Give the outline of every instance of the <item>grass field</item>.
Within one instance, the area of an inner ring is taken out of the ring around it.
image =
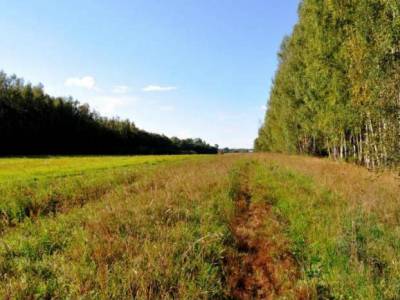
[[[0,232],[6,227],[12,226],[26,218],[32,216],[53,214],[58,211],[81,205],[89,201],[97,199],[110,190],[117,186],[131,181],[141,173],[141,169],[165,163],[193,159],[188,156],[117,156],[104,157],[98,156],[96,157],[68,157],[46,158],[22,158],[0,159],[0,209],[1,215]]]
[[[321,159],[273,154],[250,154],[246,155],[29,158],[0,159],[0,242],[0,298],[11,299],[77,299],[289,299],[398,299],[400,294],[400,186],[396,175],[388,172],[373,173],[356,166]]]

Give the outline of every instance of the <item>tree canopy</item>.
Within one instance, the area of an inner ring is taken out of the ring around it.
[[[41,85],[33,86],[14,76],[7,76],[4,72],[0,72],[0,155],[33,155],[66,154],[169,154],[192,153],[217,153],[217,147],[211,146],[200,139],[187,139],[169,138],[163,135],[147,132],[138,128],[128,120],[120,120],[116,118],[104,118],[90,108],[87,104],[81,104],[71,98],[57,98],[47,95]]]
[[[299,21],[295,26],[291,35],[284,39],[279,54],[279,66],[273,82],[264,123],[255,142],[255,150],[260,151],[269,151],[323,155],[354,161],[372,168],[383,166],[397,165],[399,163],[400,145],[400,2],[396,0],[303,0],[299,7]]]

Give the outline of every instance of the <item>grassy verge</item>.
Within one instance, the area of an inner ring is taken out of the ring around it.
[[[366,212],[363,207],[352,204],[345,198],[316,183],[312,178],[274,164],[259,164],[253,183],[259,187],[260,195],[274,204],[276,214],[280,214],[287,222],[286,230],[291,242],[292,251],[297,258],[302,268],[304,282],[312,292],[312,298],[357,299],[393,299],[397,297],[400,284],[399,277],[400,249],[397,237],[398,232],[396,227],[391,227],[384,223],[371,211]]]

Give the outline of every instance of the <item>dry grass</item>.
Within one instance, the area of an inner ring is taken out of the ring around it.
[[[275,199],[277,209],[288,221],[288,229],[293,245],[293,251],[297,256],[303,267],[304,279],[316,291],[316,295],[323,295],[323,297],[369,299],[396,299],[399,295],[400,279],[400,245],[398,237],[400,230],[399,214],[400,210],[399,198],[400,190],[396,176],[389,172],[373,173],[363,168],[349,164],[314,158],[273,154],[256,155],[261,164],[259,180],[264,189],[269,189],[270,198]]]
[[[312,157],[277,154],[258,154],[257,157],[267,163],[273,163],[312,177],[314,181],[326,187],[346,199],[352,208],[358,208],[361,206],[364,211],[378,215],[380,220],[391,225],[398,225],[400,220],[400,178],[396,173],[389,171],[372,172],[363,167],[338,161],[334,161],[327,159],[321,159]]]
[[[201,158],[201,156],[192,157],[191,156],[176,156],[102,157],[82,157],[38,158],[14,158],[0,159],[0,232],[16,225],[27,218],[34,219],[38,217],[60,213],[77,206],[81,206],[90,201],[95,201],[117,186],[132,182],[144,172],[148,172],[153,167],[157,167],[161,164],[167,164],[181,161]]]
[[[100,170],[60,179],[41,177],[31,190],[31,199],[46,208],[48,196],[57,190],[61,204],[49,213],[26,214],[1,234],[0,253],[0,298],[35,299],[55,298],[116,299],[183,299],[280,298],[397,299],[400,283],[400,244],[398,237],[400,220],[399,185],[396,176],[384,172],[377,174],[356,166],[313,158],[273,154],[196,156],[181,159],[107,170]],[[20,191],[16,188],[1,205],[13,203]],[[59,182],[56,187],[46,188],[46,182]],[[226,264],[230,257],[236,263],[234,267]],[[244,210],[240,210],[240,201],[245,200]],[[248,283],[244,290],[239,281]],[[232,272],[239,276],[232,279]],[[92,174],[98,174],[90,181]]]
[[[0,252],[1,294],[5,297],[27,298],[48,297],[60,298],[69,297],[109,298],[118,299],[135,297],[139,299],[172,298],[188,299],[224,296],[222,269],[225,238],[229,236],[228,221],[232,206],[228,195],[229,187],[228,172],[235,159],[218,160],[212,157],[159,166],[155,171],[142,174],[141,179],[118,187],[97,201],[51,218],[42,218],[33,223],[27,221],[3,236],[4,247]]]

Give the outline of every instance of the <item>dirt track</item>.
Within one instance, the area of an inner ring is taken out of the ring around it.
[[[253,203],[251,193],[247,185],[247,179],[245,176],[241,181],[240,189],[235,198],[236,213],[234,218],[231,223],[231,231],[235,241],[235,248],[229,256],[227,260],[227,272],[228,276],[227,281],[230,291],[230,296],[234,299],[274,299],[282,297],[287,297],[293,299],[308,299],[307,292],[297,287],[297,282],[300,277],[299,267],[295,259],[289,250],[289,245],[283,233],[282,225],[274,214],[271,206],[267,203]]]

